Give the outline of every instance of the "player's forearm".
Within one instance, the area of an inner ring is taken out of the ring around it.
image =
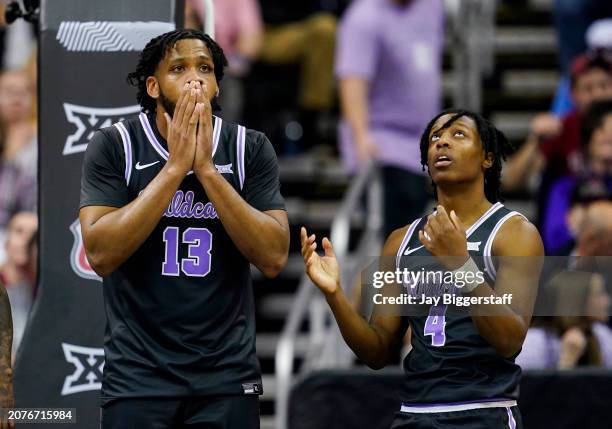
[[[335,293],[326,296],[327,301],[339,327],[341,333],[346,343],[360,360],[373,369],[379,369],[385,366],[388,361],[388,348],[383,340],[382,335],[360,315],[345,295],[342,289],[338,289]]]
[[[249,262],[253,263],[266,277],[274,277],[283,269],[287,261],[289,244],[289,233],[288,226],[282,224],[273,217],[261,212],[250,206],[216,170],[210,170],[206,172],[196,172],[223,225],[233,242]]]
[[[125,262],[142,244],[150,235],[159,222],[184,177],[183,173],[167,163],[157,176],[149,184],[137,198],[124,207],[106,214],[88,226],[87,231],[84,235],[84,242],[89,262],[94,270],[101,276],[109,275]],[[81,216],[81,225],[85,221]]]
[[[340,100],[343,117],[349,125],[355,139],[359,139],[366,136],[368,132],[368,123],[369,117],[367,100],[368,84],[365,79],[353,77],[340,79],[339,90]]]
[[[12,318],[10,305],[7,293],[3,285],[0,283],[0,406],[7,401],[12,394],[12,380],[11,359],[12,337]]]
[[[514,312],[514,310],[507,305],[495,304],[479,304],[470,306],[472,319],[480,335],[484,338],[497,350],[499,354],[505,357],[510,357],[518,353],[521,348],[528,329],[528,325],[522,317]],[[493,289],[487,284],[482,284],[468,295],[475,297],[488,297],[492,295],[496,295]]]

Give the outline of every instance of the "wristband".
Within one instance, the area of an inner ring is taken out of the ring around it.
[[[478,279],[478,275],[477,275],[480,271],[477,265],[471,257],[464,263],[464,265],[454,270],[453,273],[454,274],[459,272],[464,273],[470,272],[474,274],[472,282],[466,282],[464,281],[464,285],[461,287],[455,286],[460,289],[463,294],[466,294],[471,292],[482,283]],[[463,279],[465,279],[465,275],[464,274]]]

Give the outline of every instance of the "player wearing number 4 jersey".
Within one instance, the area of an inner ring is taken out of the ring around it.
[[[263,134],[226,122],[211,113],[226,62],[222,51],[212,39],[197,31],[177,30],[152,39],[143,51],[136,71],[130,75],[130,82],[136,86],[143,114],[97,131],[88,146],[83,167],[80,219],[86,252],[93,269],[104,278],[104,293],[107,321],[105,340],[105,363],[102,386],[102,428],[203,428],[214,427],[249,429],[259,427],[259,396],[262,392],[260,369],[255,353],[254,304],[250,273],[250,262],[269,277],[277,275],[286,262],[289,241],[287,218],[279,188],[278,166],[272,145]]]
[[[450,272],[473,273],[472,279],[485,279],[468,281],[459,289],[457,284],[446,290],[472,297],[512,296],[511,304],[471,304],[468,314],[457,312],[448,305],[430,306],[426,314],[413,313],[403,317],[399,311],[392,313],[376,308],[368,323],[355,311],[341,289],[338,265],[329,239],[323,238],[324,257],[316,253],[316,237],[302,228],[302,250],[308,275],[324,293],[347,343],[362,361],[374,368],[382,368],[394,357],[407,329],[411,330],[412,349],[404,361],[405,379],[401,395],[402,405],[393,422],[392,429],[466,428],[475,429],[521,428],[522,424],[516,402],[521,369],[513,361],[520,350],[530,322],[542,263],[543,247],[537,230],[521,215],[507,209],[498,203],[502,161],[508,148],[507,141],[501,132],[477,114],[460,110],[449,110],[439,114],[429,123],[421,139],[421,163],[427,167],[433,183],[438,204],[434,213],[393,232],[383,247],[381,268],[387,270],[406,269],[419,272],[423,267]]]

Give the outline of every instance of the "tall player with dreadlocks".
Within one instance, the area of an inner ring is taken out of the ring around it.
[[[324,257],[316,253],[316,237],[302,229],[302,250],[308,275],[324,293],[347,343],[364,363],[374,368],[384,367],[394,355],[407,329],[411,329],[412,350],[404,360],[405,380],[401,394],[402,406],[393,423],[393,429],[458,428],[516,428],[522,426],[516,401],[521,370],[513,361],[520,350],[530,322],[542,262],[543,248],[538,231],[521,214],[509,210],[498,202],[502,163],[509,146],[503,134],[479,115],[464,110],[449,110],[437,115],[428,125],[421,139],[422,164],[427,167],[434,184],[438,204],[435,212],[393,232],[384,245],[381,266],[391,271],[407,269],[418,272],[429,256],[435,263],[427,269],[442,269],[465,276],[465,285],[451,285],[450,292],[474,299],[467,315],[443,304],[426,306],[426,314],[391,312],[377,308],[368,323],[355,311],[340,287],[339,269],[329,239],[323,238]],[[510,304],[498,298],[511,293]],[[498,304],[492,305],[479,298],[488,298]],[[467,273],[473,273],[469,282]]]
[[[129,82],[138,88],[137,98],[143,110],[140,116],[97,131],[88,146],[83,167],[80,219],[87,256],[94,270],[104,278],[104,293],[107,321],[105,340],[105,365],[102,386],[102,428],[150,428],[215,427],[248,429],[260,427],[258,395],[262,392],[260,369],[255,353],[254,305],[250,274],[250,262],[269,277],[275,276],[286,263],[289,241],[288,222],[280,189],[275,152],[264,134],[225,122],[211,112],[226,63],[223,52],[211,38],[198,31],[176,30],[152,39],[143,50],[136,70],[129,75]]]

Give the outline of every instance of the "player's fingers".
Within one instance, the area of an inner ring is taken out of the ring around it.
[[[335,257],[335,253],[331,242],[327,237],[324,237],[322,241],[322,245],[325,252],[325,256],[331,257]]]
[[[441,228],[446,229],[452,226],[453,226],[453,224],[446,209],[441,205],[437,205],[437,212],[436,221],[438,222],[436,226],[438,226]]]
[[[300,235],[302,247],[304,245],[307,239],[307,231],[305,227],[303,225],[300,230]]]
[[[439,219],[448,219],[448,214],[446,210],[442,205],[438,205],[437,208],[436,212]]]
[[[435,238],[436,232],[434,228],[433,228],[431,224],[427,223],[424,227],[423,229],[425,234],[426,239],[430,240],[428,241],[433,241]]]
[[[424,246],[427,250],[430,250],[431,248],[431,241],[426,238],[425,233],[423,230],[419,230],[418,237],[419,235],[419,240]]]
[[[183,129],[187,129],[189,126],[189,122],[193,113],[195,109],[196,102],[195,97],[195,90],[192,83],[189,88],[188,93],[184,102],[184,107],[181,114],[179,119],[180,123],[180,127]]]
[[[195,137],[198,123],[201,106],[201,105],[202,104],[198,103],[194,105],[194,109],[189,120],[187,132],[187,135]],[[195,138],[194,141],[195,143]]]
[[[454,226],[460,231],[465,232],[465,229],[461,221],[453,209],[450,213],[450,219]]]
[[[311,246],[312,245],[312,241],[309,241],[311,240],[307,238],[303,243],[302,246],[302,254],[305,255],[308,250]]]
[[[190,87],[189,83],[185,83],[181,90],[180,94],[176,104],[173,117],[174,125],[180,127],[182,121],[183,115],[190,92]]]

